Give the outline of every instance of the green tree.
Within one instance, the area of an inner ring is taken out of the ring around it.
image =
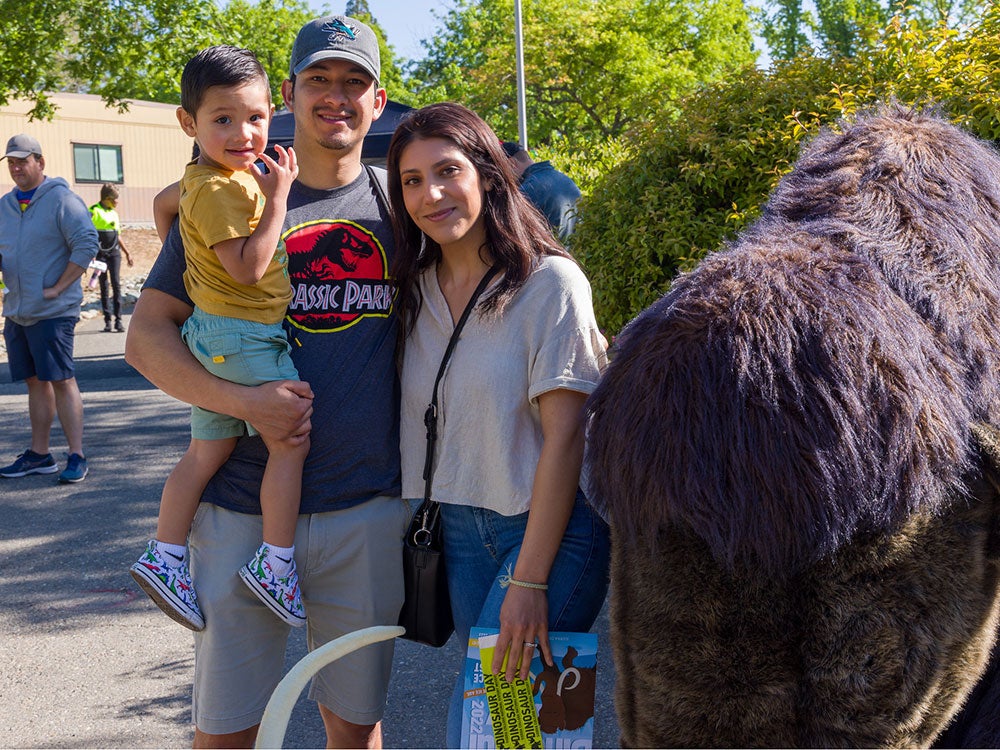
[[[802,0],[773,0],[766,9],[759,10],[757,16],[760,26],[759,31],[766,43],[771,57],[778,60],[790,60],[810,46],[808,32],[815,28],[814,18],[809,12],[804,10]]]
[[[665,292],[677,272],[689,269],[756,218],[769,192],[795,160],[801,140],[859,110],[892,100],[914,106],[936,105],[957,122],[988,141],[1000,138],[1000,6],[994,6],[975,24],[961,33],[944,24],[928,27],[918,19],[897,17],[853,58],[827,58],[805,53],[765,71],[749,68],[739,75],[701,90],[681,102],[682,116],[656,116],[628,136],[627,157],[595,184],[579,205],[580,215],[572,247],[591,277],[599,321],[609,333],[616,333],[625,323]]]
[[[808,4],[812,10],[806,8],[803,0],[766,0],[765,5],[755,13],[762,38],[766,41],[772,58],[787,60],[812,47],[831,55],[853,56],[870,43],[894,16],[912,20],[928,30],[944,22],[955,27],[977,22],[990,0],[813,0]]]
[[[210,0],[34,0],[27,2],[0,0],[0,14],[4,19],[4,44],[0,46],[0,105],[15,97],[33,101],[32,117],[49,118],[54,112],[46,92],[71,91],[99,94],[107,103],[125,108],[127,98],[179,103],[179,78],[185,62],[200,49],[213,44],[230,43],[255,50],[268,73],[276,104],[280,104],[280,83],[288,74],[289,52],[299,27],[315,15],[304,0],[229,0],[222,5]]]
[[[529,142],[533,145],[561,137],[577,144],[616,137],[655,112],[671,108],[676,98],[704,82],[720,78],[754,59],[748,14],[740,0],[525,0],[523,7],[523,33]],[[513,0],[460,0],[442,17],[439,33],[424,44],[428,55],[410,68],[409,84],[422,102],[446,99],[460,101],[486,117],[500,134],[512,138],[517,132],[515,48]]]

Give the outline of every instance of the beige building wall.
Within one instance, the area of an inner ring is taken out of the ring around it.
[[[89,205],[99,200],[100,184],[77,182],[73,158],[73,143],[121,146],[123,181],[118,187],[121,193],[118,210],[123,225],[153,225],[152,199],[160,189],[180,178],[185,165],[191,158],[193,142],[180,128],[175,115],[176,105],[130,100],[128,112],[120,113],[114,108],[107,108],[100,97],[92,95],[59,93],[50,95],[58,108],[53,121],[28,121],[27,114],[31,107],[29,102],[13,101],[0,108],[0,150],[11,136],[25,132],[40,141],[45,161],[45,175],[64,177],[74,191]],[[0,166],[0,195],[14,188],[5,163]]]

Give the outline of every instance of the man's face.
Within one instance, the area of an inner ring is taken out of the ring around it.
[[[7,158],[9,172],[13,181],[21,191],[28,191],[37,187],[44,180],[44,161],[42,157],[32,154],[25,158],[11,157]]]
[[[385,90],[377,87],[371,76],[355,63],[345,60],[329,59],[320,61],[299,73],[293,86],[287,79],[282,87],[283,98],[294,114],[296,130],[296,148],[307,148],[314,143],[324,148],[336,151],[349,152],[356,149],[360,153],[361,145],[372,124],[381,114],[386,102]]]

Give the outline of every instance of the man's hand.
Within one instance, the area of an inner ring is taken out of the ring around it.
[[[54,285],[42,290],[43,298],[47,300],[54,300],[68,288],[73,283],[77,282],[87,269],[70,261]]]
[[[301,381],[286,380],[267,383],[247,389],[245,411],[240,417],[251,423],[266,440],[287,441],[294,445],[300,444],[306,440],[311,429],[311,422],[313,393],[308,383]]]

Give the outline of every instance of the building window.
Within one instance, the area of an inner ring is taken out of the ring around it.
[[[73,143],[73,152],[76,183],[123,183],[123,176],[121,146],[86,144]]]

